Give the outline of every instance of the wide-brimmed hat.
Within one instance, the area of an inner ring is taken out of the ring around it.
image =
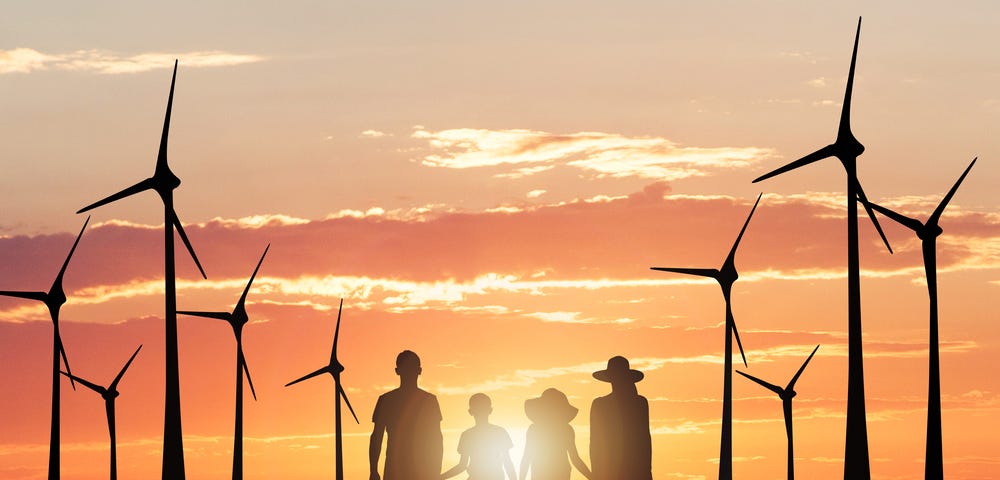
[[[554,388],[549,388],[544,391],[540,397],[529,399],[525,401],[525,413],[531,421],[536,423],[547,421],[553,421],[561,423],[567,423],[573,419],[578,414],[578,409],[569,404],[568,399],[564,393]]]
[[[634,383],[641,381],[645,377],[641,371],[630,369],[629,362],[627,359],[621,356],[616,356],[609,359],[605,370],[598,371],[593,373],[593,377],[599,381],[608,382],[613,382],[619,379],[626,379]]]

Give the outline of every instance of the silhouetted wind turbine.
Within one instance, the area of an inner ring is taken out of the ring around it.
[[[70,368],[59,331],[59,315],[60,309],[67,299],[62,284],[64,274],[90,218],[89,216],[83,226],[48,292],[12,291],[0,291],[0,295],[5,296],[34,300],[43,302],[47,308],[54,326],[53,335],[53,360],[51,422],[48,473],[48,480],[58,479],[60,475],[60,384],[59,380],[60,364],[60,355],[69,372]],[[72,379],[71,386],[75,389]]]
[[[77,213],[81,213],[144,191],[153,190],[160,196],[164,206],[165,291],[165,394],[162,480],[181,480],[185,478],[180,406],[177,335],[174,239],[173,234],[175,228],[204,278],[205,273],[173,208],[173,192],[182,182],[170,170],[167,159],[167,144],[177,67],[175,62],[154,175],[121,191],[80,209]]]
[[[115,399],[120,395],[117,390],[117,386],[126,371],[142,347],[142,345],[140,345],[107,388],[101,386],[66,372],[60,372],[71,379],[80,383],[101,395],[105,402],[106,416],[107,416],[110,440],[110,480],[117,480],[116,443],[115,412]]]
[[[341,417],[341,398],[349,409],[356,422],[360,423],[341,384],[341,374],[345,368],[337,359],[337,352],[340,322],[343,303],[341,298],[338,314],[334,340],[329,364],[318,369],[285,385],[287,387],[316,376],[326,373],[330,374],[334,379],[336,392],[335,413],[335,444],[336,454],[335,458],[336,466],[336,480],[343,480],[342,422]]]
[[[721,268],[715,269],[680,268],[662,267],[651,267],[652,270],[671,272],[712,278],[716,280],[721,287],[726,307],[726,325],[725,334],[723,411],[719,467],[719,479],[724,480],[730,480],[732,476],[732,339],[734,335],[744,363],[746,366],[746,359],[732,312],[731,299],[732,285],[738,278],[738,273],[735,266],[735,255],[741,239],[749,223],[762,195],[760,194],[755,203]]]
[[[940,385],[937,282],[936,277],[936,238],[944,232],[939,225],[940,217],[962,182],[978,159],[974,158],[925,223],[873,203],[871,207],[907,228],[913,230],[921,241],[929,299],[929,381],[926,448],[925,453],[925,479],[943,479],[943,467]]]
[[[855,198],[862,198],[868,214],[890,252],[891,248],[872,210],[867,205],[867,199],[857,179],[857,158],[864,150],[864,146],[855,138],[850,128],[850,109],[861,22],[860,16],[857,30],[837,137],[835,142],[799,159],[755,179],[755,183],[800,167],[831,157],[839,158],[847,173],[848,273],[848,305],[849,357],[848,396],[844,477],[851,480],[869,480],[870,471],[865,408],[861,322],[860,271],[858,247],[858,229],[857,210]]]
[[[792,415],[792,399],[797,395],[793,388],[796,382],[819,347],[818,344],[812,352],[792,378],[785,388],[766,382],[756,377],[737,370],[738,373],[768,389],[777,394],[783,403],[783,409],[787,440],[788,445],[787,450],[787,476],[788,480],[794,480],[794,463],[793,440]]]
[[[269,249],[269,244],[262,255],[252,275],[232,312],[215,312],[177,311],[181,314],[218,319],[228,322],[232,328],[237,344],[236,375],[236,410],[234,437],[232,478],[238,480],[243,478],[242,446],[243,428],[243,378],[244,372],[255,401],[257,399],[242,347],[242,330],[249,320],[245,307],[245,301],[252,284],[266,254]]]

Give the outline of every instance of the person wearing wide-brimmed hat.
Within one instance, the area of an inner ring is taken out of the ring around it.
[[[570,405],[565,393],[553,388],[548,388],[538,397],[525,401],[525,413],[532,422],[527,431],[525,448],[520,467],[520,480],[527,480],[529,472],[531,480],[569,480],[571,472],[570,461],[586,478],[591,479],[591,472],[581,458],[575,444],[575,433],[569,422],[578,414],[578,409]]]
[[[626,358],[617,356],[608,360],[607,369],[592,373],[595,379],[612,384],[612,392],[593,401],[591,409],[591,426],[590,457],[594,480],[651,480],[651,438],[649,426],[649,411],[647,399],[638,394],[635,384],[643,379],[644,375],[641,371],[631,369]]]

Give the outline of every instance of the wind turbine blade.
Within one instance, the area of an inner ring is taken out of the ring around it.
[[[255,269],[244,290],[237,305],[243,305],[253,282],[266,255],[269,249],[270,244],[268,244],[259,260],[258,264],[256,265]]]
[[[68,357],[65,351],[65,349],[60,335],[57,333],[59,348],[61,356],[66,367],[67,373],[71,374],[71,370],[70,366],[68,362]],[[75,383],[74,379],[70,376],[71,388],[75,391]]]
[[[836,151],[833,145],[828,145],[808,155],[754,179],[751,183],[755,183],[781,174],[815,162],[830,157],[835,156]]]
[[[804,370],[811,359],[819,348],[819,345],[817,345],[812,352],[799,369],[793,377],[786,388],[786,390],[793,391],[794,389],[794,385]]]
[[[850,111],[857,54],[859,42],[861,23],[861,16],[859,18],[848,77],[846,86],[844,99],[838,134],[838,140],[846,136],[851,137],[850,126]]]
[[[330,368],[329,366],[325,366],[313,372],[306,375],[286,384],[285,387],[287,387],[303,381],[311,378],[315,377],[324,373],[328,373]]]
[[[77,376],[68,373],[64,371],[60,371],[60,373],[70,378],[70,379],[80,383],[94,391],[98,393],[102,394],[107,390],[102,387],[86,380]]]
[[[156,171],[160,172],[167,167],[167,144],[172,107],[178,62],[175,58],[175,63],[173,71],[171,83],[166,110],[157,160]]]
[[[738,370],[736,370],[737,373],[772,391],[780,396],[783,392],[782,388],[762,380],[758,378]]]
[[[132,186],[126,188],[121,191],[89,205],[75,212],[79,214],[104,205],[130,196],[144,191],[154,189],[155,186],[152,178],[147,178]]]
[[[740,243],[741,239],[744,234],[758,204],[762,196],[762,193],[760,193],[745,222],[741,229],[739,234],[731,249],[726,261],[728,263],[734,262],[736,252]]]
[[[661,267],[651,267],[652,270],[676,273],[713,278],[717,278],[719,273],[717,269],[707,269],[685,268]]]
[[[916,232],[918,232],[923,229],[924,225],[918,220],[906,216],[882,206],[874,203],[869,203],[872,209],[895,221],[905,227]]]
[[[732,325],[733,333],[735,337],[745,367],[748,367],[745,355],[734,319],[730,317],[729,321],[732,321]],[[727,354],[731,354],[731,352],[727,352]]]
[[[188,311],[177,311],[178,314],[182,314],[186,315],[223,320],[228,322],[232,320],[232,313],[228,312],[210,312]]]
[[[331,365],[338,364],[337,359],[337,351],[339,336],[339,330],[341,318],[342,309],[343,305],[343,298],[341,298],[338,313],[337,321],[335,329],[335,336],[331,353]]]
[[[257,399],[252,380],[247,364],[244,353],[242,350],[242,346],[241,344],[237,347],[240,349],[239,354],[239,360],[241,364],[251,391],[253,397],[256,402]]]
[[[109,390],[114,391],[116,390],[117,385],[132,362],[141,349],[143,345],[140,345],[120,371],[113,381],[109,387]]]
[[[338,394],[344,401],[355,420],[359,425],[360,423],[354,411],[344,389],[340,385],[338,380],[337,385]]]
[[[187,236],[179,219],[175,211],[171,211],[172,220],[178,233],[203,277],[203,278],[208,279]]]
[[[891,255],[893,253],[892,249],[879,222],[878,222],[871,205],[866,196],[862,187],[855,176],[854,180],[856,187],[858,196],[868,215],[888,250]]]
[[[45,302],[47,298],[48,294],[45,292],[35,292],[13,291],[0,291],[0,296],[4,296],[27,299],[35,300]]]
[[[936,225],[946,207],[969,172],[979,157],[975,157],[972,161],[941,202],[929,218],[927,224],[930,225]]]
[[[56,285],[61,284],[61,280],[68,265],[79,242],[81,237],[87,226],[91,217],[88,216],[76,239],[63,264],[56,278]]]

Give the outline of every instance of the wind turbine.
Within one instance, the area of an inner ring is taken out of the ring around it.
[[[864,150],[864,146],[855,138],[850,127],[850,110],[861,22],[859,18],[837,137],[833,143],[755,179],[754,183],[830,157],[838,157],[847,174],[848,274],[848,317],[849,349],[848,396],[844,477],[850,480],[869,480],[870,471],[865,408],[861,319],[860,272],[858,245],[858,227],[856,197],[862,199],[868,214],[890,252],[892,251],[878,222],[857,179],[857,158]]]
[[[793,388],[796,382],[819,347],[818,344],[812,352],[792,378],[785,388],[772,384],[738,370],[736,372],[777,394],[782,401],[787,440],[788,444],[787,451],[787,476],[788,480],[794,480],[794,464],[793,441],[792,414],[792,399],[797,395]]]
[[[977,160],[975,157],[933,212],[926,222],[921,222],[876,204],[869,205],[874,209],[914,232],[921,241],[929,299],[929,381],[926,448],[925,453],[925,479],[943,479],[943,466],[940,385],[938,320],[938,304],[936,266],[936,238],[944,232],[938,222],[949,202]]]
[[[252,275],[232,312],[217,312],[177,311],[181,314],[224,320],[232,327],[237,344],[236,375],[236,415],[235,419],[232,480],[239,480],[243,478],[242,446],[243,434],[243,378],[244,372],[255,401],[257,399],[242,347],[242,330],[249,320],[245,307],[245,300],[257,273],[269,249],[269,244],[262,255]]]
[[[110,480],[117,480],[116,441],[115,414],[115,399],[120,395],[117,390],[117,386],[126,371],[142,347],[142,345],[140,345],[107,388],[101,386],[66,372],[60,372],[75,381],[80,383],[101,395],[105,402],[105,407],[108,423],[110,439]]]
[[[735,255],[741,239],[749,223],[762,195],[760,193],[740,232],[721,268],[717,269],[711,269],[656,267],[650,269],[655,270],[706,277],[715,279],[721,287],[726,306],[726,326],[724,356],[724,378],[723,411],[719,466],[719,480],[730,480],[732,476],[732,340],[735,336],[744,364],[746,365],[746,359],[732,312],[731,303],[732,284],[738,279],[738,273],[735,266]]]
[[[329,364],[320,368],[285,385],[287,387],[324,373],[330,374],[334,378],[336,394],[335,413],[335,444],[336,454],[335,458],[336,466],[336,480],[343,480],[342,422],[341,417],[341,398],[347,406],[356,422],[360,423],[341,384],[341,374],[346,368],[337,360],[337,350],[341,315],[343,303],[341,298],[338,314],[334,340]]]
[[[54,326],[53,337],[53,359],[51,421],[48,472],[48,480],[54,480],[60,478],[60,384],[59,380],[60,364],[60,355],[69,372],[70,368],[59,331],[59,315],[60,309],[67,299],[62,284],[64,274],[90,218],[89,216],[83,226],[48,292],[14,291],[0,291],[0,296],[6,296],[34,300],[43,302],[47,308]],[[75,384],[71,381],[71,385],[75,390]]]
[[[164,206],[165,291],[165,394],[162,480],[181,480],[185,478],[180,406],[176,308],[175,261],[173,236],[175,227],[203,277],[207,278],[173,207],[173,192],[182,182],[173,174],[168,165],[167,154],[167,144],[177,67],[176,59],[174,68],[154,175],[121,191],[80,209],[77,214],[152,189],[160,196]]]

